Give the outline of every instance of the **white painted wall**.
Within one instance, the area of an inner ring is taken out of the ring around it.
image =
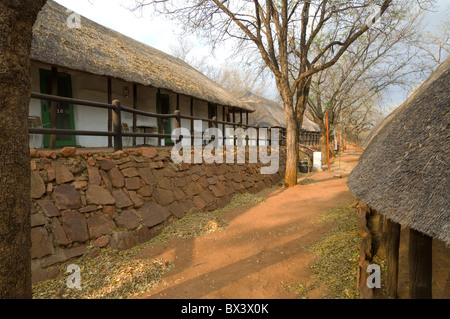
[[[40,65],[36,63],[31,63],[31,92],[40,92],[40,84],[39,67]],[[40,100],[35,99],[31,99],[30,103],[29,112],[29,116],[36,116],[42,119],[41,112],[41,104]],[[43,142],[43,136],[39,134],[30,134],[29,148],[42,148]]]
[[[71,71],[72,87],[73,98],[98,102],[107,103],[107,79],[104,77],[79,72]],[[74,105],[74,110],[75,130],[82,130],[107,131],[108,127],[108,111],[105,109],[95,108],[79,105]],[[76,144],[85,147],[104,147],[108,145],[108,141],[107,137],[87,136],[76,136]]]
[[[71,76],[73,98],[98,102],[107,103],[107,77],[59,68],[58,72],[68,72]],[[78,105],[74,105],[74,112],[75,130],[82,130],[107,131],[108,127],[108,110]],[[133,108],[133,84],[119,79],[113,78],[112,83],[112,99],[118,99],[124,107]],[[137,109],[149,112],[156,113],[156,101],[157,89],[137,84]],[[76,136],[76,146],[85,147],[107,147],[108,137],[85,136]],[[32,92],[40,92],[39,73],[40,68],[51,70],[51,66],[33,61],[31,66],[32,84]],[[208,102],[194,98],[194,116],[208,118]],[[191,96],[180,95],[179,100],[181,114],[190,115]],[[30,103],[29,116],[41,116],[41,102],[33,98]],[[137,126],[143,125],[156,127],[158,119],[137,115]],[[167,90],[161,89],[161,94],[169,94],[170,108],[172,114],[176,109],[177,98],[176,94]],[[42,135],[30,135],[30,148],[42,148]],[[127,124],[132,133],[133,114],[126,112],[122,112],[122,122]],[[191,121],[187,119],[181,119],[181,126],[191,130]],[[123,138],[124,146],[132,146],[132,137]],[[157,145],[157,138],[147,138],[145,142],[150,145]],[[218,120],[222,121],[222,106],[218,106]],[[209,127],[209,123],[203,120],[202,127],[203,132]],[[137,145],[144,145],[144,138],[140,137],[136,140]],[[171,119],[171,128],[175,129],[175,120]],[[129,96],[124,95],[127,91]],[[221,130],[222,125],[218,125]]]

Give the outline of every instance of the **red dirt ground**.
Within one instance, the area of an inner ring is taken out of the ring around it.
[[[157,288],[143,298],[187,298],[252,299],[259,298],[264,299],[299,298],[294,289],[288,289],[302,283],[312,284],[312,271],[310,267],[314,261],[315,254],[304,249],[325,236],[333,225],[314,222],[315,218],[332,208],[353,203],[355,198],[346,186],[346,179],[352,167],[356,166],[360,150],[352,148],[341,159],[340,178],[335,177],[338,162],[332,167],[332,171],[314,172],[307,177],[319,182],[307,185],[298,185],[289,189],[281,188],[265,193],[266,201],[254,207],[241,207],[224,212],[221,216],[229,222],[226,228],[221,231],[190,239],[174,239],[166,244],[144,249],[138,257],[161,258],[172,261],[176,267],[165,275]],[[326,298],[327,293],[326,287],[320,287],[309,292],[308,298]]]

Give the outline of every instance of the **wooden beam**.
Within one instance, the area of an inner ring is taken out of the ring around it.
[[[401,225],[392,221],[388,219],[385,219],[386,235],[384,245],[385,245],[387,266],[387,293],[388,297],[394,298],[398,297],[397,291],[398,287],[398,278],[399,256],[399,249],[400,239]]]
[[[57,79],[58,73],[57,67],[52,66],[51,68],[50,89],[50,94],[56,96],[58,95],[58,83]],[[57,106],[57,102],[55,101],[50,101],[50,128],[54,129],[56,128]],[[49,145],[49,149],[56,149],[56,135],[51,133],[50,138]]]
[[[107,80],[107,102],[108,104],[112,104],[112,81],[111,77],[108,77]],[[111,132],[113,128],[112,117],[112,111],[110,108],[108,111],[108,131],[110,131]],[[108,137],[108,147],[112,147],[112,137]]]
[[[137,84],[134,83],[133,86],[133,109],[137,109]],[[136,131],[137,120],[137,116],[134,112],[133,115],[133,117],[132,130],[134,134]],[[135,146],[136,146],[136,138],[137,137],[133,136],[132,145]]]
[[[236,127],[236,121],[235,114],[235,110],[233,107],[232,111],[233,117],[233,128],[235,131]],[[237,133],[233,132],[234,136],[233,141],[233,145],[236,146],[236,134]]]
[[[225,123],[222,124],[223,140],[223,144],[225,147],[226,143],[226,128]],[[226,120],[226,108],[224,104],[222,107],[222,121],[225,122]]]
[[[191,134],[191,145],[195,144],[194,143],[194,120],[192,119],[190,120]],[[193,117],[194,115],[194,99],[195,98],[191,97],[190,102],[190,116]]]
[[[432,238],[422,233],[412,229],[410,229],[409,235],[409,273],[410,287],[409,291],[411,299],[432,299],[432,291],[431,287],[432,281]]]
[[[112,112],[112,116],[113,130],[115,134],[114,137],[114,151],[122,150],[123,149],[122,138],[122,131],[121,110],[121,104],[119,100],[115,100],[111,103],[115,106],[114,112]]]
[[[161,91],[158,87],[157,92],[156,105],[156,109],[157,113],[161,114]],[[163,126],[161,118],[157,118],[157,129],[159,134],[161,134],[163,131]],[[159,137],[157,145],[160,146],[162,145],[161,140]]]

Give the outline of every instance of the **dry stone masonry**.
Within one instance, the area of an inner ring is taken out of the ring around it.
[[[168,149],[157,149],[144,147],[106,154],[102,151],[96,153],[81,151],[71,147],[67,147],[58,152],[30,150],[31,158],[31,192],[32,210],[31,214],[32,262],[33,283],[58,276],[58,264],[85,254],[95,255],[99,253],[101,248],[106,248],[126,250],[149,240],[158,234],[164,225],[172,220],[182,218],[188,211],[215,210],[228,204],[234,194],[245,192],[254,193],[278,183],[284,175],[284,150],[280,150],[280,168],[277,174],[269,175],[260,175],[261,164],[175,164],[171,161]]]

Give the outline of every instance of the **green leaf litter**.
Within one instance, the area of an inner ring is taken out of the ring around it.
[[[350,207],[340,207],[326,212],[317,218],[316,222],[325,223],[332,223],[335,227],[325,238],[309,247],[307,250],[315,253],[317,257],[314,263],[311,267],[315,281],[314,285],[307,285],[301,282],[297,288],[300,298],[304,298],[312,290],[322,284],[328,288],[327,298],[338,299],[355,299],[359,297],[356,283],[357,279],[357,268],[359,260],[359,250],[361,239],[357,231],[357,209]]]
[[[226,207],[209,212],[189,212],[182,218],[171,223],[164,228],[160,234],[148,242],[126,251],[102,249],[97,257],[88,257],[93,247],[84,255],[78,259],[66,262],[58,266],[59,274],[57,278],[44,281],[33,286],[33,299],[120,299],[135,298],[154,289],[159,283],[163,275],[174,267],[174,263],[158,259],[141,259],[135,258],[138,253],[147,246],[164,243],[173,238],[190,238],[200,236],[221,230],[227,225],[227,221],[219,215],[223,212],[233,208],[259,204],[265,201],[261,194],[236,194]],[[77,264],[80,268],[81,282],[80,289],[67,287],[67,282],[70,273],[65,273],[69,264]]]

